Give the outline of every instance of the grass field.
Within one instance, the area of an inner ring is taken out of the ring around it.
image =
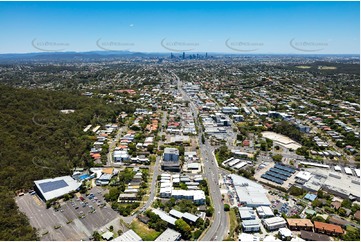
[[[234,209],[233,208],[227,213],[229,214],[230,222],[230,228],[229,232],[230,230],[229,236],[225,239],[228,241],[233,241],[238,240],[233,237],[234,235],[235,229],[237,228],[238,224],[236,214]]]
[[[135,219],[131,224],[131,229],[132,229],[141,237],[143,241],[154,241],[160,234],[160,232],[154,230],[149,228],[144,224],[137,219]]]

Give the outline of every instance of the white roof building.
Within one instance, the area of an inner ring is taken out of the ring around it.
[[[261,207],[257,207],[256,209],[259,216],[260,217],[262,218],[267,217],[273,217],[274,215],[274,214],[271,208],[267,206],[259,206]]]
[[[35,188],[39,196],[45,200],[46,201],[63,196],[64,195],[76,190],[80,187],[81,183],[78,182],[71,177],[69,176],[63,176],[61,177],[53,178],[34,181],[35,184]]]
[[[155,239],[155,241],[176,241],[180,240],[181,236],[181,234],[173,229],[167,228],[164,232]]]
[[[174,218],[170,216],[164,212],[158,209],[152,209],[152,212],[156,214],[163,220],[170,224],[175,225],[175,223],[177,219]]]
[[[296,178],[300,179],[304,181],[308,181],[312,176],[313,175],[309,172],[305,171],[300,171],[296,176]]]
[[[112,239],[114,235],[112,232],[108,231],[106,232],[101,235],[103,239],[107,240],[108,241]]]
[[[184,213],[182,217],[192,222],[195,222],[200,218],[190,213],[186,212],[187,213]]]
[[[111,241],[142,241],[142,238],[132,230],[129,230],[127,231],[121,235]]]
[[[270,206],[271,204],[266,195],[267,194],[267,190],[263,188],[263,186],[253,181],[237,175],[231,174],[230,176],[231,178],[237,194],[238,200],[241,203],[246,204],[246,206],[251,207],[266,206]]]
[[[275,230],[281,228],[286,227],[286,223],[287,224],[285,219],[281,217],[271,217],[273,218],[268,218],[263,220],[263,223],[265,227],[269,230]]]
[[[180,219],[178,218],[182,218],[184,214],[181,212],[177,210],[173,209],[171,210],[170,210],[169,214],[174,217]]]
[[[253,234],[244,233],[240,233],[238,237],[239,241],[244,242],[259,242],[260,240],[261,239],[257,236]]]
[[[287,228],[280,228],[278,232],[282,238],[292,237],[292,231]]]

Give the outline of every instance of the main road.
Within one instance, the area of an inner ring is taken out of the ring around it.
[[[205,234],[202,239],[204,241],[222,241],[227,234],[228,226],[228,222],[227,215],[224,209],[220,188],[219,179],[218,166],[216,163],[215,158],[212,152],[213,149],[207,139],[203,145],[202,141],[202,137],[203,133],[202,127],[198,124],[198,139],[201,155],[203,159],[204,163],[204,173],[206,177],[208,183],[209,189],[209,194],[212,199],[213,203],[214,211],[214,219],[211,223],[210,227]],[[189,106],[196,121],[198,118],[198,110],[194,103],[185,92],[182,88],[182,83],[177,75],[173,74],[177,80],[178,90],[185,100],[189,102]]]

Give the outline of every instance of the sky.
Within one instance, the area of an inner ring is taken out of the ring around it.
[[[122,50],[145,52],[210,52],[236,53],[293,54],[360,54],[360,2],[354,2],[0,2],[0,53],[19,53],[57,51],[89,51]]]

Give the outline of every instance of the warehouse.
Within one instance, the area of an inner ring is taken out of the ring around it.
[[[112,240],[113,241],[142,241],[142,238],[137,235],[133,230],[129,230],[127,231],[121,235]]]
[[[238,207],[239,212],[241,220],[254,220],[256,217],[254,212],[252,208],[248,207]]]
[[[271,217],[273,218],[268,218],[263,220],[263,223],[266,229],[270,230],[268,231],[276,230],[280,228],[282,228],[286,227],[286,222],[284,218],[280,217]]]
[[[242,228],[244,232],[258,232],[260,229],[260,225],[258,221],[256,220],[246,220],[242,222]]]
[[[41,198],[45,201],[47,201],[53,199],[58,198],[73,191],[76,191],[81,185],[81,183],[79,183],[71,177],[69,176],[63,176],[61,177],[53,178],[34,181],[35,185],[35,190],[39,196]]]
[[[268,191],[264,189],[263,186],[253,181],[237,175],[231,174],[233,175],[229,175],[232,181],[237,194],[237,196],[239,203],[246,205],[248,207],[268,206],[272,205],[271,204],[266,195]]]
[[[260,218],[265,218],[274,217],[274,213],[273,213],[271,208],[267,206],[259,206],[261,207],[257,207],[256,210]]]

